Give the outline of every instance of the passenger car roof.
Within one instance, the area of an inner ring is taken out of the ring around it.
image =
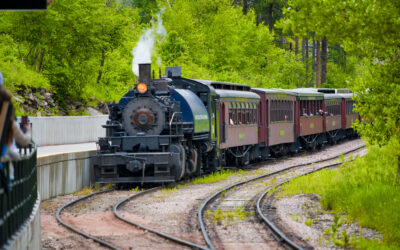
[[[294,93],[295,93],[298,99],[301,100],[323,100],[324,98],[324,94],[316,91],[304,88],[298,88],[300,89],[295,89],[287,90]]]
[[[216,89],[226,89],[235,90],[250,91],[251,87],[249,85],[236,83],[227,82],[213,81],[209,80],[193,79],[193,80],[201,83],[205,85],[214,87]]]
[[[251,89],[257,92],[261,92],[267,94],[286,94],[295,96],[296,94],[290,91],[291,90],[281,89],[271,89],[257,88],[253,88]]]
[[[221,97],[219,98],[232,101],[249,101],[258,102],[260,98],[260,96],[255,93],[247,91],[228,90],[220,89],[215,89],[216,93]]]

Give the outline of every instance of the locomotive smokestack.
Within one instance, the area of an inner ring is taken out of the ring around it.
[[[140,83],[144,83],[149,86],[150,86],[151,74],[151,64],[149,63],[145,63],[147,64],[139,64],[139,81]]]

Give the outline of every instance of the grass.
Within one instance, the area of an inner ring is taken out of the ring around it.
[[[86,187],[79,191],[75,192],[75,195],[80,196],[84,196],[92,193],[95,192],[95,188],[92,186],[88,186],[90,187]]]
[[[95,184],[93,187],[93,185],[86,187],[85,187],[81,190],[74,193],[74,194],[78,196],[82,196],[90,194],[94,192],[99,192],[97,191],[111,189],[115,187],[114,184],[107,184],[102,187],[100,184]]]
[[[131,188],[129,191],[129,192],[134,193],[135,193],[142,190],[142,189],[139,188],[139,186],[134,187],[136,188]]]
[[[310,226],[312,226],[314,222],[312,219],[306,219],[305,221],[305,225]]]
[[[400,187],[396,178],[398,165],[398,156],[400,153],[400,144],[397,142],[391,142],[387,147],[368,146],[369,151],[366,156],[362,158],[357,158],[352,162],[344,162],[337,170],[323,170],[316,173],[295,179],[283,187],[281,195],[291,195],[303,193],[318,193],[321,197],[321,202],[324,209],[336,213],[347,213],[349,221],[357,221],[360,226],[373,229],[383,234],[383,241],[360,239],[354,240],[355,247],[367,249],[386,248],[400,248],[400,215],[399,211],[400,203]],[[343,232],[337,237],[344,240],[341,242],[336,242],[338,246],[348,246],[351,242]]]
[[[249,216],[254,214],[254,212],[250,212],[245,210],[242,206],[237,206],[234,210],[230,211],[223,210],[221,209],[217,209],[213,211],[209,210],[207,210],[206,215],[211,218],[216,224],[221,225],[224,221],[225,225],[227,225],[231,223],[236,223],[237,221],[241,221],[246,220]]]
[[[162,195],[167,196],[173,195],[171,194],[179,189],[176,187],[170,188],[166,187],[162,187],[164,188],[160,191],[162,191]]]
[[[192,180],[191,183],[196,185],[197,184],[208,184],[217,182],[228,179],[230,177],[235,175],[237,176],[244,175],[245,173],[242,169],[235,171],[228,169],[222,169],[222,170],[218,172],[214,172],[206,176],[205,176],[198,178]]]

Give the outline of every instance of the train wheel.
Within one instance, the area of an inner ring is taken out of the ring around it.
[[[219,171],[220,170],[219,161],[216,156],[216,149],[214,148],[208,155],[208,171],[213,172]]]
[[[173,175],[174,176],[176,181],[180,180],[184,177],[185,173],[185,169],[186,157],[185,150],[182,145],[176,144],[174,144],[170,146],[170,151],[173,153],[178,154],[178,157],[174,157],[173,159],[171,171],[171,175]]]

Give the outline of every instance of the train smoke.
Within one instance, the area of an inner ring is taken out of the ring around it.
[[[161,16],[164,9],[157,15],[158,22],[157,20],[157,27],[152,27],[146,30],[142,36],[140,37],[138,42],[135,48],[131,52],[133,56],[132,65],[132,69],[133,73],[137,76],[139,75],[139,69],[138,64],[143,63],[151,63],[151,59],[154,47],[155,42],[157,38],[163,39],[167,33],[165,27],[163,26],[163,22]],[[160,63],[157,59],[158,63]]]

